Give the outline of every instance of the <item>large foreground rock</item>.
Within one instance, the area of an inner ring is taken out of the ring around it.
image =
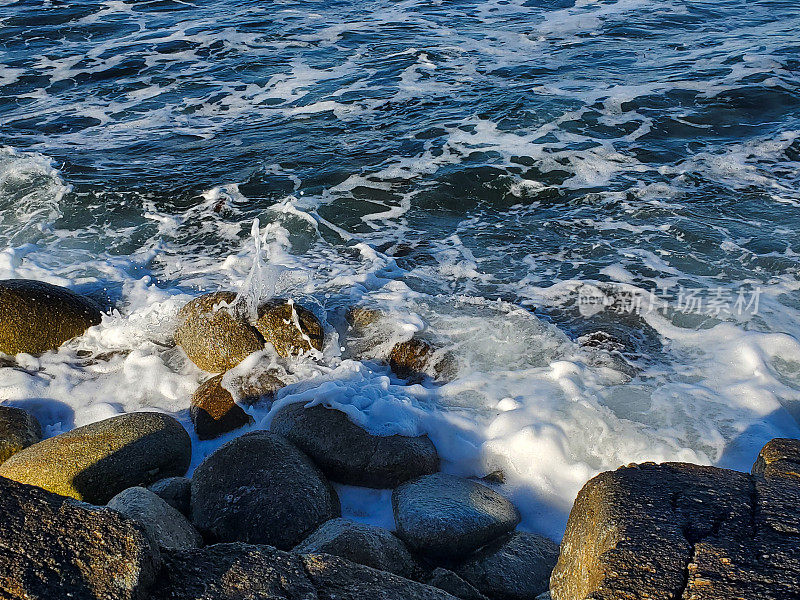
[[[38,486],[52,492],[96,504],[105,504],[110,498],[124,489],[138,485],[146,485],[164,477],[184,475],[188,468],[191,455],[191,442],[188,434],[177,420],[167,415],[153,412],[141,412],[125,414],[84,426],[29,446],[0,465],[0,475],[20,482]]]
[[[428,581],[428,584],[443,590],[463,600],[487,600],[486,596],[469,583],[464,580],[455,573],[443,568],[439,567],[434,569]]]
[[[530,533],[517,532],[505,539],[499,540],[483,548],[456,569],[456,573],[492,600],[529,600],[548,590],[550,575],[559,557],[559,548],[556,543],[542,536]]]
[[[269,544],[288,551],[325,521],[340,515],[340,506],[336,493],[313,462],[286,439],[265,431],[258,431],[243,435],[225,444],[206,459],[195,471],[192,480],[192,522],[210,541]]]
[[[800,525],[797,518],[798,485],[781,477],[772,480],[723,469],[680,463],[653,464],[649,463],[600,474],[585,485],[575,501],[561,546],[561,553],[550,583],[553,600],[608,600],[624,598],[690,598],[694,600],[787,600],[800,597]]]
[[[274,416],[270,430],[286,437],[313,459],[322,470],[331,480],[346,484],[377,488],[392,488],[410,479],[439,471],[439,456],[428,436],[410,437],[397,435],[387,436],[378,436],[370,434],[350,420],[344,412],[318,405],[306,409],[302,403],[294,403],[281,408]]]
[[[205,382],[196,390],[192,397],[190,407],[190,416],[199,440],[213,439],[223,434],[253,423],[253,419],[239,406],[235,403],[232,394],[222,386],[223,375],[221,374]]]
[[[173,550],[185,550],[199,547],[202,543],[201,537],[184,515],[150,490],[139,486],[130,488],[119,493],[110,500],[107,506],[142,524],[152,539],[156,541],[160,547]]]
[[[329,555],[311,555],[303,556],[278,550],[269,546],[233,543],[219,544],[201,549],[166,555],[162,579],[153,590],[152,600],[392,600],[456,600],[453,596],[437,589]]]
[[[0,531],[0,598],[7,599],[135,600],[149,599],[148,588],[154,581],[161,562],[159,551],[140,525],[111,510],[94,508],[76,501],[0,477],[0,513],[2,520]]]
[[[388,530],[374,526],[355,522],[347,519],[337,518],[325,523],[296,547],[293,552],[304,554],[328,554],[338,556],[354,562],[408,578],[412,577],[417,572],[417,565],[403,543]]]
[[[37,419],[25,411],[14,407],[0,406],[0,464],[14,454],[31,445],[41,440],[42,436],[41,426]]]
[[[91,326],[99,324],[101,320],[101,312],[94,302],[65,288],[43,282],[23,279],[0,280],[0,352],[13,355],[19,353],[37,354],[57,348],[66,341],[82,334]]]
[[[493,490],[477,482],[441,473],[418,478],[400,486],[392,493],[392,503],[398,534],[412,550],[431,557],[449,561],[463,557],[478,548],[513,530],[520,521],[520,514],[508,500]]]
[[[223,291],[204,295],[192,300],[181,309],[178,315],[178,324],[174,337],[176,342],[199,368],[212,373],[220,373],[232,368],[252,353],[263,349],[263,341],[257,331],[231,307],[236,298],[236,293]]]
[[[259,307],[256,327],[267,343],[271,343],[280,356],[286,357],[308,351],[312,348],[321,352],[323,345],[323,329],[321,324],[312,312],[292,302],[280,299],[274,299],[263,304]]]

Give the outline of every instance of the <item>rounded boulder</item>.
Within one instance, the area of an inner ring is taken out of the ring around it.
[[[312,348],[321,352],[323,345],[323,329],[321,323],[311,311],[289,301],[277,299],[266,302],[259,307],[256,327],[266,342],[271,343],[280,356],[286,357],[308,351]]]
[[[223,434],[253,423],[253,419],[239,406],[235,403],[232,394],[222,386],[223,375],[220,374],[205,382],[196,390],[191,399],[190,416],[199,439],[204,440],[216,438]]]
[[[56,349],[65,342],[84,333],[90,327],[101,322],[101,312],[98,306],[91,300],[62,287],[39,281],[23,279],[0,280],[0,352],[12,355],[20,353],[39,354],[46,351]]]
[[[37,419],[25,411],[18,408],[4,406],[0,406],[0,464],[23,449],[41,440],[42,436],[41,426]]]
[[[255,544],[268,544],[284,550],[291,549],[322,523],[341,514],[338,496],[313,462],[285,438],[265,431],[256,431],[231,440],[209,456],[193,473],[191,489],[191,509],[192,521],[209,542],[245,542]]]
[[[185,475],[189,465],[191,454],[191,442],[188,434],[180,423],[168,415],[152,412],[140,412],[121,415],[84,426],[34,444],[15,454],[0,466],[0,475],[19,482],[37,486],[58,494],[95,504],[102,505],[117,493],[132,486],[149,484],[164,477]]]

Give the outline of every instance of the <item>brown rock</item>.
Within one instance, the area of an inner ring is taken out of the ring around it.
[[[233,292],[217,292],[204,295],[194,299],[185,305],[178,314],[179,323],[174,336],[176,342],[199,368],[212,373],[224,372],[236,365],[252,353],[263,349],[263,341],[256,329],[233,309],[226,306],[232,304],[237,297]]]
[[[553,600],[608,600],[650,598],[690,598],[694,600],[784,600],[800,597],[800,547],[797,543],[797,525],[781,523],[781,516],[796,512],[787,500],[797,499],[798,488],[794,482],[771,480],[776,485],[765,485],[766,480],[730,470],[679,463],[652,464],[648,463],[598,475],[584,486],[574,504],[561,546],[561,556],[549,582]]]
[[[800,440],[781,438],[775,438],[767,443],[761,450],[752,468],[752,474],[768,477],[787,477],[800,480]]]
[[[101,312],[94,302],[65,288],[38,281],[23,279],[0,280],[0,352],[12,355],[19,353],[39,354],[48,350],[56,349],[68,340],[83,334],[90,327],[101,322]]]
[[[0,464],[14,454],[27,447],[41,440],[42,436],[41,426],[37,419],[25,411],[14,407],[0,406]]]
[[[253,423],[253,419],[239,406],[235,402],[230,392],[221,385],[223,375],[220,374],[205,382],[196,390],[191,399],[190,416],[196,432],[200,440],[212,439],[228,432]]]
[[[267,343],[271,343],[280,356],[286,357],[308,351],[312,348],[322,351],[323,345],[323,331],[321,323],[311,311],[289,301],[277,299],[266,302],[259,307],[256,327]]]

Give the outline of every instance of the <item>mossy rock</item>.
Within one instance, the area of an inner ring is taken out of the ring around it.
[[[323,347],[324,334],[321,323],[311,311],[286,300],[277,299],[268,301],[259,307],[258,316],[256,327],[266,342],[271,343],[280,356],[286,357],[308,351],[312,348],[321,351]]]
[[[220,374],[205,382],[197,389],[192,397],[190,409],[190,416],[196,432],[200,440],[214,439],[223,434],[253,423],[253,419],[239,406],[235,403],[232,394],[222,386],[223,375]]]
[[[0,352],[12,355],[20,353],[39,354],[46,351],[56,349],[65,342],[84,333],[90,327],[101,322],[101,312],[98,306],[91,300],[62,287],[43,282],[23,279],[0,280]]]
[[[152,412],[141,412],[121,415],[87,425],[34,444],[15,454],[0,466],[0,475],[19,482],[40,487],[51,492],[96,504],[104,504],[113,496],[126,488],[138,485],[147,485],[165,477],[185,475],[189,465],[191,454],[191,442],[188,434],[180,423],[168,415]]]
[[[23,449],[41,440],[42,436],[41,426],[37,419],[25,411],[18,408],[0,406],[0,464]]]
[[[236,314],[226,306],[232,304],[236,298],[236,293],[223,291],[203,295],[190,301],[180,311],[178,315],[179,323],[174,336],[176,342],[199,368],[212,373],[224,372],[236,365],[252,353],[263,349],[264,345],[259,333],[243,318]]]

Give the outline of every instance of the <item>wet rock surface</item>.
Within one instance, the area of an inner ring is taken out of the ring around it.
[[[417,565],[403,543],[388,530],[375,526],[359,523],[345,519],[338,518],[328,521],[294,548],[294,552],[302,554],[317,554],[322,553],[338,556],[353,562],[396,574],[410,579],[417,571]]]
[[[528,600],[548,590],[550,575],[559,557],[559,548],[556,543],[542,536],[530,533],[516,532],[507,538],[496,541],[480,550],[455,570],[457,574],[487,596],[495,600]]]
[[[255,328],[242,318],[230,307],[236,299],[236,293],[223,291],[203,295],[188,302],[178,313],[178,325],[174,335],[175,341],[199,368],[212,373],[220,373],[232,368],[252,353],[263,349],[263,341]]]
[[[235,403],[232,394],[222,386],[223,375],[220,374],[201,384],[192,396],[190,408],[190,416],[197,435],[200,440],[214,439],[228,432],[253,423],[253,419],[239,406]]]
[[[18,408],[4,406],[0,406],[0,464],[16,453],[42,439],[42,427],[36,418],[25,411]]]
[[[303,600],[454,600],[454,597],[441,590],[332,556],[323,554],[303,556],[278,550],[270,546],[239,543],[216,544],[202,549],[167,554],[161,580],[152,590],[152,600],[242,600],[246,599]]]
[[[184,515],[150,490],[142,487],[132,487],[119,493],[110,500],[107,506],[140,523],[156,543],[163,549],[181,550],[199,547],[202,543],[201,537]]]
[[[318,405],[306,409],[302,403],[294,403],[281,408],[274,416],[270,429],[290,440],[313,460],[331,480],[352,485],[377,488],[392,488],[409,479],[439,471],[439,456],[428,436],[410,437],[397,435],[387,436],[374,436],[351,421],[345,413]]]
[[[392,495],[392,504],[398,534],[412,550],[432,558],[450,561],[463,557],[482,546],[513,530],[520,521],[520,514],[508,500],[493,490],[477,482],[437,472],[406,483],[395,489]]]
[[[12,355],[19,353],[37,354],[57,348],[70,339],[83,334],[90,327],[101,322],[101,311],[94,301],[62,287],[39,281],[23,279],[0,280],[0,352]]]
[[[277,299],[265,303],[260,306],[258,312],[258,319],[255,325],[267,343],[271,343],[280,356],[286,357],[313,349],[321,351],[323,347],[323,328],[316,316],[309,310],[294,303],[285,300]]]
[[[141,525],[111,510],[98,508],[33,487],[0,477],[0,513],[2,520],[0,531],[0,597],[15,600],[24,598],[90,600],[144,600],[149,598],[148,589],[155,579],[161,563],[160,553]]]
[[[192,503],[192,522],[209,541],[269,544],[288,551],[325,521],[340,516],[340,507],[337,495],[323,475],[309,458],[283,437],[264,431],[257,431],[239,437],[222,446],[207,458],[194,472],[191,489]]]
[[[558,563],[552,575],[550,587],[553,600],[640,598],[692,598],[698,600],[731,600],[735,599],[784,600],[800,597],[800,547],[797,543],[798,526],[797,513],[798,488],[796,483],[782,478],[766,478],[723,469],[680,463],[634,465],[601,474],[588,482],[578,495],[570,515]]]
[[[104,504],[113,496],[123,490],[138,485],[147,485],[163,477],[184,475],[188,468],[191,455],[191,442],[188,434],[179,422],[168,415],[152,412],[140,412],[121,415],[84,426],[34,444],[14,455],[0,466],[0,475],[20,482],[38,486],[52,492],[100,505]]]

